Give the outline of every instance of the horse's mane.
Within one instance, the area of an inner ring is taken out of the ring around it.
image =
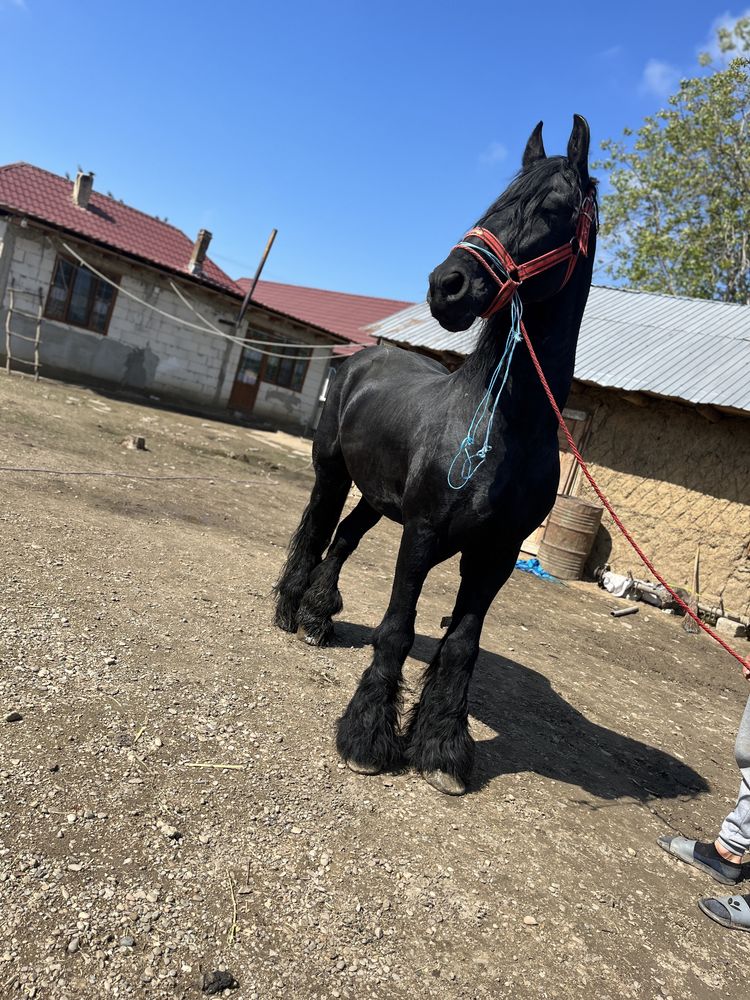
[[[519,236],[523,238],[525,227],[532,221],[534,216],[552,189],[563,184],[568,185],[576,192],[573,208],[573,218],[576,218],[587,192],[584,187],[579,173],[564,156],[550,156],[536,162],[529,168],[521,170],[513,179],[508,187],[488,209],[480,221],[480,226],[492,215],[499,212],[512,212],[512,225],[519,230]],[[591,178],[590,182],[596,188],[597,181]]]

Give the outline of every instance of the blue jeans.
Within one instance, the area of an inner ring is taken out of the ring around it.
[[[734,855],[743,855],[750,850],[750,699],[749,697],[736,738],[735,755],[741,777],[740,790],[735,808],[724,820],[719,835],[719,841]]]

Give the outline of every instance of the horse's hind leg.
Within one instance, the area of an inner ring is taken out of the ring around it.
[[[477,658],[484,619],[495,596],[512,571],[516,557],[515,552],[499,554],[490,547],[478,548],[463,554],[461,562],[461,582],[450,626],[426,671],[421,698],[411,713],[406,736],[408,761],[437,789],[448,794],[460,794],[464,791],[472,769],[474,754],[474,744],[468,730],[468,695],[470,681]]]
[[[342,611],[343,605],[338,586],[338,581],[343,564],[354,551],[364,535],[379,521],[381,516],[363,497],[354,509],[340,524],[324,559],[310,574],[309,585],[302,598],[297,615],[297,625],[304,633],[306,641],[313,645],[326,645],[333,633],[332,617]]]
[[[298,527],[291,539],[288,556],[279,579],[275,586],[276,601],[275,622],[278,627],[290,632],[296,632],[298,625],[298,613],[301,600],[310,583],[310,575],[319,563],[340,518],[351,484],[351,479],[341,458],[336,456],[316,464],[316,478],[309,501]]]

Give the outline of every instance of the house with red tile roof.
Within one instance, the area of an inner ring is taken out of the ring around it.
[[[372,324],[385,319],[413,304],[402,300],[366,296],[269,281],[259,280],[253,295],[253,301],[277,309],[296,318],[341,335],[350,343],[334,348],[335,356],[346,356],[354,353],[362,347],[375,345],[376,341],[367,328]],[[250,278],[240,278],[236,283],[245,293],[252,283]]]
[[[346,357],[376,343],[367,328],[371,324],[402,310],[408,303],[398,300],[373,297],[277,282],[260,280],[253,289],[252,301],[255,308],[276,310],[297,322],[318,330],[324,330],[341,340],[331,348],[331,354],[324,363],[328,373],[315,400],[300,398],[309,427],[315,427],[330,381],[337,368]],[[243,361],[257,369],[257,377],[251,388],[253,408],[267,411],[270,403],[278,397],[278,389],[274,382],[277,376],[277,361],[255,355],[249,346],[243,353]],[[252,287],[252,278],[239,278],[236,285],[246,294]],[[236,399],[242,398],[240,388],[234,394]],[[298,359],[296,363],[301,370],[304,362]]]
[[[309,429],[315,422],[332,364],[371,340],[362,327],[404,306],[401,302],[261,282],[238,330],[237,321],[247,285],[233,281],[207,254],[211,234],[201,229],[194,240],[166,221],[140,211],[94,189],[94,174],[79,172],[74,182],[24,162],[0,167],[0,328],[8,333],[0,342],[0,355],[10,369],[119,385],[168,400],[249,415],[279,425]]]

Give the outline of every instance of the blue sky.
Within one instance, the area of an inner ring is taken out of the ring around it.
[[[707,47],[717,23],[738,17],[746,9],[706,0],[631,0],[626,5],[539,0],[534,4],[424,0],[349,2],[140,0],[122,3],[85,0],[0,0],[1,75],[5,97],[0,142],[0,163],[24,159],[61,174],[82,168],[96,172],[96,187],[150,213],[164,216],[192,236],[202,226],[214,232],[211,255],[235,278],[252,272],[272,226],[280,230],[264,278],[415,301],[424,297],[427,275],[516,171],[527,135],[542,118],[547,152],[564,152],[574,111],[590,119],[594,147],[660,108],[680,77],[698,73],[697,53]]]

